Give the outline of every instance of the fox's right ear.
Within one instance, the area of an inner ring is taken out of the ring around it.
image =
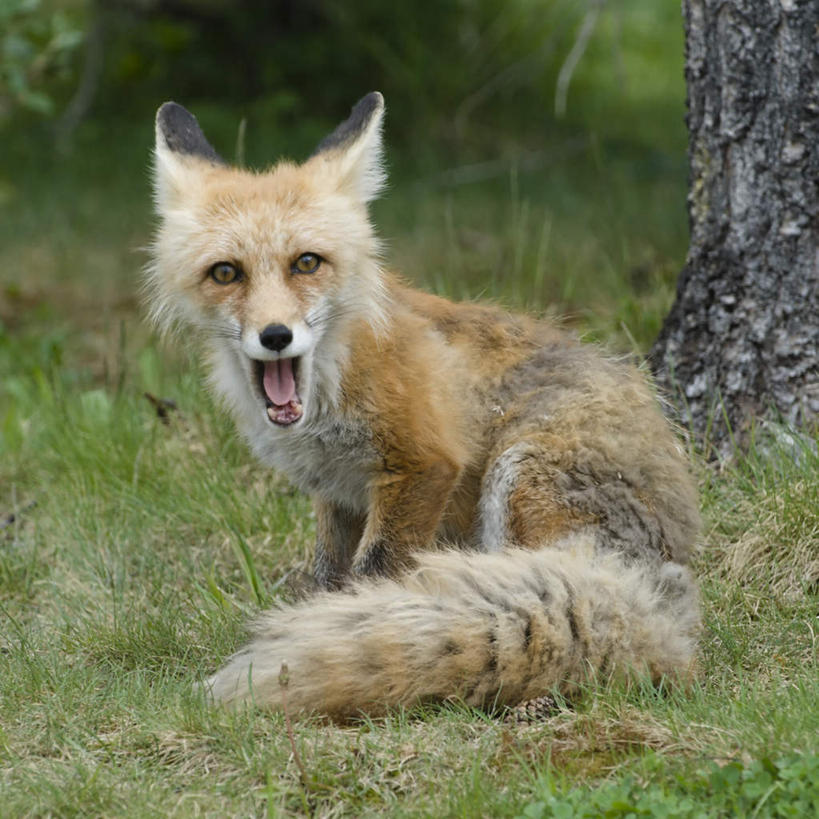
[[[309,162],[324,164],[336,178],[341,186],[366,203],[376,198],[385,184],[386,176],[383,163],[381,134],[384,111],[384,101],[380,92],[372,92],[358,101],[347,119],[319,143]]]
[[[157,201],[160,207],[168,204],[176,194],[182,191],[196,162],[204,162],[214,165],[221,165],[225,163],[206,139],[195,117],[183,107],[174,102],[166,102],[158,109],[156,117],[155,168],[155,186]]]

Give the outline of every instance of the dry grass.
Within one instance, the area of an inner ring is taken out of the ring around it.
[[[816,503],[817,492],[816,481],[808,478],[789,483],[787,498],[776,490],[764,489],[751,498],[740,496],[735,498],[720,520],[716,520],[709,537],[708,570],[728,583],[741,585],[753,589],[764,583],[770,592],[778,597],[801,599],[816,591],[819,580],[819,507]],[[749,527],[735,535],[736,520],[749,521]],[[793,520],[796,514],[802,519]]]

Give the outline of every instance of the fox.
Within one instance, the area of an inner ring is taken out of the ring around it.
[[[282,473],[312,500],[315,516],[314,591],[260,615],[250,642],[203,683],[213,703],[283,709],[344,720],[430,702],[457,701],[474,708],[514,706],[544,695],[573,696],[594,682],[648,678],[656,684],[694,680],[700,619],[698,585],[689,565],[700,531],[697,497],[686,453],[647,376],[636,366],[580,340],[556,322],[508,311],[498,304],[456,303],[411,287],[389,269],[368,207],[385,186],[382,134],[385,106],[381,93],[372,92],[300,163],[284,160],[261,172],[230,166],[216,153],[191,112],[171,101],[157,110],[154,173],[157,224],[145,281],[147,311],[159,331],[185,337],[205,363],[210,388],[234,420],[238,432],[263,466]]]

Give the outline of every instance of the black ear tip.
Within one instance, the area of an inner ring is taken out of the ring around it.
[[[174,132],[182,128],[199,128],[196,118],[182,106],[173,101],[169,101],[162,104],[157,111],[156,118],[157,124],[164,133]]]
[[[174,101],[166,101],[160,105],[157,111],[157,119],[168,114],[172,109],[177,108],[183,108]]]
[[[157,111],[156,120],[157,129],[164,139],[165,143],[170,150],[174,152],[196,156],[218,164],[224,163],[206,139],[195,116],[182,106],[172,101],[168,101],[162,104]]]
[[[384,98],[378,91],[367,94],[354,105],[348,118],[343,122],[329,135],[321,141],[314,152],[314,156],[325,151],[338,149],[352,142],[359,137],[376,115],[384,110]]]
[[[374,91],[369,93],[359,100],[354,107],[353,111],[367,117],[378,111],[383,110],[384,106],[384,97],[379,91]]]

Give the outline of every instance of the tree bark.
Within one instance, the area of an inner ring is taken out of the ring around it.
[[[777,416],[794,425],[814,424],[819,414],[819,73],[819,2],[815,0],[682,0],[686,34],[686,76],[688,92],[690,250],[678,282],[676,300],[649,357],[659,384],[679,400],[682,419],[711,454],[729,455],[735,443],[745,444],[755,420]]]

